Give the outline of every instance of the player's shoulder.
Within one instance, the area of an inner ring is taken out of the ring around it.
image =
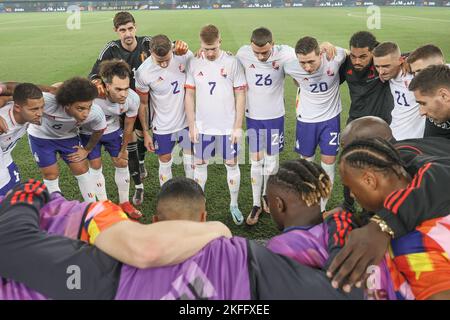
[[[138,44],[139,44],[144,47],[148,49],[150,48],[151,40],[152,42],[152,37],[150,36],[136,36],[137,40]]]
[[[120,41],[118,40],[111,40],[113,41],[109,41],[100,52],[98,58],[98,60],[103,60],[103,59],[107,53],[113,50],[121,48],[120,47]]]
[[[242,45],[238,50],[236,54],[237,57],[239,58],[244,57],[242,58],[249,57],[250,53],[253,54],[253,52],[250,45]]]
[[[128,93],[127,102],[131,104],[132,105],[138,105],[139,107],[140,101],[139,95],[133,90],[131,89],[128,89]]]
[[[89,116],[91,116],[93,120],[94,119],[100,119],[105,118],[105,115],[103,109],[98,104],[94,103],[93,103],[90,110]]]
[[[44,104],[45,102],[44,108],[46,111],[49,110],[56,109],[58,108],[58,104],[56,98],[56,97],[54,94],[46,92],[43,92]]]
[[[152,68],[154,67],[154,63],[152,58],[150,57],[149,57],[144,60],[144,61],[139,67],[136,71],[135,77],[141,76],[147,72]]]

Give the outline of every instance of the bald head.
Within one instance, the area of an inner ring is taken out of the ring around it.
[[[345,146],[355,140],[377,138],[381,138],[385,140],[389,141],[393,139],[392,131],[388,124],[382,119],[377,117],[371,116],[366,116],[354,120],[347,125],[341,134],[341,146]]]
[[[153,221],[172,220],[180,220],[203,221],[206,219],[206,203],[203,191],[199,185],[194,180],[182,177],[178,177],[169,180],[163,185],[157,198],[156,215]]]

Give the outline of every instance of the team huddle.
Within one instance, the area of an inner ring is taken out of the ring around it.
[[[350,51],[308,36],[300,38],[294,47],[275,44],[270,30],[262,27],[252,31],[250,44],[242,46],[235,55],[222,50],[219,28],[209,24],[200,30],[200,50],[194,54],[182,40],[172,41],[165,35],[137,38],[134,17],[126,11],[115,15],[113,25],[120,38],[105,45],[87,78],[76,77],[51,86],[9,82],[0,83],[0,197],[0,255],[12,258],[1,265],[0,299],[92,298],[96,299],[450,299],[450,194],[445,189],[450,176],[450,70],[439,47],[426,45],[404,54],[395,42],[379,43],[370,32],[360,31],[350,38]],[[225,163],[230,199],[229,211],[235,224],[255,225],[263,211],[270,213],[281,234],[269,240],[266,248],[241,237],[233,237],[225,224],[206,221],[204,189],[208,178],[208,166],[217,155]],[[144,202],[145,152],[158,155],[160,191],[153,225],[143,225],[131,222],[143,216],[137,208]],[[284,90],[286,74],[294,80],[297,89],[295,150],[300,158],[278,164],[285,142],[285,117]],[[251,164],[252,210],[245,219],[238,205],[241,176],[238,159],[244,137],[248,142]],[[31,152],[44,180],[23,182],[11,153],[20,138],[27,134]],[[77,182],[84,202],[65,200],[59,187],[58,154],[69,167]],[[102,167],[102,147],[111,155],[119,205],[109,202]],[[338,208],[325,211],[333,187],[337,163],[344,189],[344,203]],[[90,276],[81,279],[81,291],[67,289],[67,262],[81,267]],[[346,129],[341,132],[342,103],[339,85],[348,83],[351,103]],[[175,150],[180,150],[186,178],[172,178]],[[368,266],[375,267],[372,286],[362,284]],[[320,150],[320,165],[314,162],[317,146]],[[136,188],[130,202],[130,179]],[[364,211],[356,215],[355,200]],[[243,135],[244,117],[247,130]]]

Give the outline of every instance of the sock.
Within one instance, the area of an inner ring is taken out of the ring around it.
[[[95,193],[98,201],[103,201],[107,200],[107,195],[104,176],[102,172],[102,166],[98,169],[89,168],[89,174],[91,175],[93,182],[95,185]]]
[[[50,194],[54,192],[61,192],[60,188],[59,187],[59,178],[57,178],[53,180],[49,180],[43,179],[44,184],[46,185],[48,190]]]
[[[264,160],[261,160],[257,161],[251,160],[251,183],[253,198],[253,206],[256,206],[261,207],[261,190],[263,182],[263,164]]]
[[[335,163],[328,165],[330,164],[326,164],[323,162],[321,162],[321,165],[324,170],[330,178],[332,185],[334,184],[335,172]],[[328,201],[328,198],[322,198],[321,201],[321,211],[325,211],[326,209],[326,205]]]
[[[227,170],[227,180],[230,193],[230,206],[238,206],[238,197],[240,185],[240,170],[238,165],[237,164],[233,166],[227,165],[225,165]]]
[[[195,164],[194,175],[194,179],[201,187],[203,191],[205,190],[205,186],[207,179],[207,168],[208,164],[197,164],[196,166]]]
[[[172,178],[172,167],[173,159],[170,160],[170,161],[166,163],[162,162],[159,159],[159,179],[160,185],[161,187],[164,183]]]
[[[85,202],[95,202],[95,185],[92,181],[92,177],[90,176],[89,171],[85,173],[74,177],[77,179],[79,188],[82,196]]]
[[[141,185],[142,183],[140,176],[139,163],[137,147],[137,143],[135,142],[131,142],[133,143],[129,143],[127,147],[129,159],[128,162],[128,166],[131,178],[133,179],[135,185]]]
[[[186,178],[194,179],[194,163],[193,156],[190,154],[184,154],[183,152],[183,162],[185,173]]]
[[[302,155],[302,158],[310,162],[313,162],[315,160],[315,156],[307,157],[303,157]]]
[[[264,178],[263,195],[266,195],[267,183],[268,180],[270,176],[275,174],[278,172],[279,162],[279,156],[277,155],[268,155],[266,154],[264,158],[264,171],[263,169]]]
[[[143,137],[137,136],[137,146],[138,156],[139,162],[144,162],[145,158],[145,157],[147,150],[144,144],[144,139]]]
[[[115,170],[115,182],[118,188],[119,202],[121,204],[129,201],[130,176],[130,174],[128,168],[120,168],[116,167]]]

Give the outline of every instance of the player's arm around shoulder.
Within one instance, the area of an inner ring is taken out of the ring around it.
[[[219,222],[164,221],[148,225],[144,225],[126,220],[115,224],[99,234],[95,240],[94,244],[102,250],[116,259],[130,265],[141,268],[155,267],[180,263],[195,254],[211,241],[220,237],[231,237],[231,232],[225,225]]]

